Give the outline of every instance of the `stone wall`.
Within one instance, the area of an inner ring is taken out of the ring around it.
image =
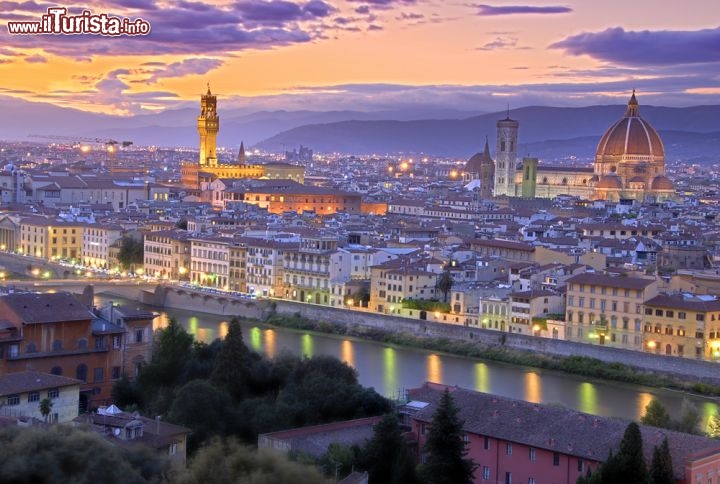
[[[362,310],[350,310],[283,300],[263,301],[234,300],[227,297],[197,293],[188,290],[160,286],[153,296],[156,305],[221,315],[238,315],[250,318],[262,319],[272,312],[289,315],[297,314],[312,321],[323,321],[346,326],[380,329],[391,332],[477,343],[483,345],[501,347],[560,356],[578,355],[593,358],[610,363],[617,362],[642,369],[685,376],[692,381],[703,380],[720,385],[720,366],[712,362],[644,353],[608,347],[496,331],[459,325],[437,323],[415,319],[384,315]]]
[[[501,333],[497,331],[390,316],[361,311],[356,311],[284,301],[276,301],[276,312],[280,314],[292,314],[297,313],[309,319],[370,328],[380,328],[388,331],[477,343],[492,346],[502,346],[514,349],[563,356],[578,355],[593,358],[610,363],[617,362],[642,369],[686,376],[693,381],[700,379],[709,381],[720,382],[720,366],[712,362],[645,353],[602,346],[510,333]]]

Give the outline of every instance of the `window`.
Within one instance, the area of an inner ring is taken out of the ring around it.
[[[57,366],[56,366],[51,369],[51,374],[56,375],[62,375],[63,372],[61,367]]]
[[[55,389],[49,389],[48,392],[48,398],[53,399],[58,398],[59,396],[59,389],[57,388],[53,388]]]
[[[28,403],[34,402],[38,402],[40,398],[39,397],[39,392],[30,392],[29,394],[28,392],[28,397],[27,399]]]
[[[510,442],[509,441],[506,445],[506,455],[512,455],[512,443]]]
[[[169,449],[169,455],[175,455],[177,452],[177,444],[178,443],[174,442],[170,444]]]
[[[103,379],[104,373],[103,368],[95,368],[94,371],[94,382],[99,382],[103,381]]]
[[[703,314],[698,313],[697,315],[696,313],[696,321],[705,321],[705,315]]]
[[[86,381],[87,377],[87,366],[84,364],[79,364],[76,369],[76,378],[79,380]]]
[[[143,329],[139,329],[135,331],[135,343],[141,343],[143,340],[143,335],[144,331]]]
[[[553,466],[559,466],[560,464],[560,453],[558,452],[554,452],[553,455]]]
[[[9,395],[7,398],[7,405],[10,406],[15,406],[20,404],[20,396],[18,395]]]
[[[530,447],[529,450],[529,460],[534,462],[536,460],[535,449],[536,448]]]
[[[99,336],[95,338],[95,349],[105,349],[106,345],[105,344],[105,336]]]
[[[490,472],[490,468],[487,466],[483,466],[482,472],[482,476],[483,480],[490,480],[491,475]]]
[[[651,308],[645,308],[645,315],[652,315],[653,311]]]
[[[116,366],[112,367],[112,379],[115,380],[119,379],[121,375],[121,371],[120,366]]]
[[[529,479],[528,477],[528,484],[536,484],[535,478],[530,477]]]
[[[483,445],[485,450],[488,450],[490,448],[489,443],[489,438],[490,437],[486,436],[484,438],[484,443]]]
[[[577,471],[580,473],[582,473],[584,469],[584,463],[583,459],[578,459],[577,466]]]
[[[505,484],[512,484],[512,476],[511,472],[506,472],[505,475]]]
[[[117,335],[114,335],[112,338],[113,349],[119,349],[121,346],[121,336]]]
[[[686,318],[686,313],[684,312],[678,312],[678,319],[685,320]]]

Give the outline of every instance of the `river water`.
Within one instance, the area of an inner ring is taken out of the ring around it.
[[[715,400],[686,395],[681,392],[599,380],[556,372],[436,353],[419,349],[396,347],[381,343],[339,336],[271,327],[260,324],[243,323],[243,334],[246,344],[253,350],[272,358],[285,351],[304,356],[327,355],[337,357],[357,370],[360,383],[388,397],[397,397],[406,389],[416,387],[427,381],[459,386],[480,391],[537,403],[556,404],[591,414],[639,420],[651,398],[657,398],[674,418],[679,417],[682,398],[688,398],[698,407],[703,419],[703,429],[710,416],[718,412],[719,408]],[[200,341],[209,342],[226,334],[229,317],[220,316],[175,309],[160,310],[156,308],[146,307],[161,314],[155,321],[155,329],[165,327],[172,316]],[[131,303],[114,298],[97,297],[96,304],[105,304],[111,299],[120,304]]]

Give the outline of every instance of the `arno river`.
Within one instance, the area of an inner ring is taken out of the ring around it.
[[[257,352],[273,358],[284,351],[306,356],[327,355],[336,357],[357,369],[360,383],[388,397],[394,397],[405,389],[416,387],[427,381],[443,383],[538,403],[558,404],[587,413],[638,420],[653,397],[658,398],[674,418],[678,416],[684,394],[676,391],[594,380],[585,377],[448,355],[344,337],[269,327],[259,324],[244,324],[244,335],[246,345]],[[210,342],[226,334],[228,317],[171,309],[160,311],[160,315],[155,321],[155,328],[166,326],[170,316],[174,316],[198,341]],[[720,409],[713,399],[689,397],[697,405],[705,424],[708,418]],[[113,298],[98,298],[98,304],[104,304],[111,299],[122,304],[128,302]]]

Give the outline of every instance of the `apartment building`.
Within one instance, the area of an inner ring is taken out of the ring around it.
[[[146,233],[144,239],[144,265],[145,273],[150,276],[165,279],[186,281],[190,279],[191,255],[191,240],[192,234],[184,230],[174,229]]]
[[[616,455],[629,422],[582,413],[557,406],[549,406],[427,382],[423,387],[407,391],[411,402],[399,409],[403,422],[411,428],[418,461],[423,462],[426,456],[423,451],[434,413],[446,387],[450,391],[463,426],[467,455],[477,465],[473,481],[478,484],[520,483],[525,484],[572,483],[604,461],[611,451]],[[711,484],[720,464],[720,449],[714,439],[640,425],[644,454],[648,465],[652,460],[653,448],[668,439],[676,484]]]
[[[0,296],[0,375],[30,370],[75,378],[82,381],[80,392],[80,409],[88,409],[89,405],[101,403],[110,397],[112,385],[122,375],[123,357],[123,336],[125,329],[106,320],[99,319],[70,294],[61,293],[16,293]]]
[[[532,334],[539,335],[541,327],[535,328],[535,324],[533,318],[539,317],[541,318],[546,317],[550,314],[560,314],[565,312],[565,298],[561,295],[552,291],[544,290],[530,290],[526,291],[514,292],[509,294],[509,323],[510,332],[522,334]]]
[[[190,238],[191,250],[190,273],[190,281],[195,284],[222,289],[229,289],[230,257],[230,246],[233,242],[232,238],[209,235],[205,235]]]
[[[428,271],[423,261],[414,261],[408,258],[401,258],[386,262],[371,268],[370,302],[369,307],[374,311],[387,314],[401,314],[402,304],[403,299],[424,300],[438,299],[440,293],[437,287],[439,273]]]
[[[720,361],[720,299],[715,296],[678,293],[676,294],[660,294],[645,302],[643,320],[644,341],[643,351],[672,356]]]
[[[122,239],[123,231],[121,226],[113,224],[85,224],[82,231],[80,256],[83,264],[88,267],[111,269],[110,263],[111,259],[110,254],[110,248],[113,244]]]
[[[245,293],[247,292],[247,243],[240,238],[235,238],[232,242],[229,249],[229,265],[230,269],[229,278],[229,290]]]
[[[247,278],[247,292],[260,296],[281,297],[292,299],[298,295],[293,296],[292,289],[285,286],[284,268],[285,251],[297,251],[299,242],[285,242],[272,240],[247,238],[247,268],[246,272]]]
[[[44,421],[44,417],[40,411],[40,401],[46,398],[50,399],[52,403],[51,412],[46,420],[51,423],[68,423],[78,416],[80,388],[82,381],[72,378],[33,371],[21,371],[0,376],[0,415],[8,417],[29,417]]]
[[[70,222],[50,219],[38,216],[31,216],[20,219],[20,238],[17,251],[21,253],[44,259],[62,259],[79,261],[82,249],[84,223],[78,222]]]
[[[296,301],[317,304],[330,305],[331,283],[350,279],[350,255],[345,252],[338,252],[338,244],[339,240],[337,234],[319,232],[302,235],[299,246],[295,249],[285,251],[283,260],[284,282],[286,298]]]
[[[658,283],[656,279],[621,276],[612,276],[595,273],[583,273],[567,279],[566,330],[566,340],[603,345],[639,351],[643,351],[643,311],[644,303],[658,294]]]

